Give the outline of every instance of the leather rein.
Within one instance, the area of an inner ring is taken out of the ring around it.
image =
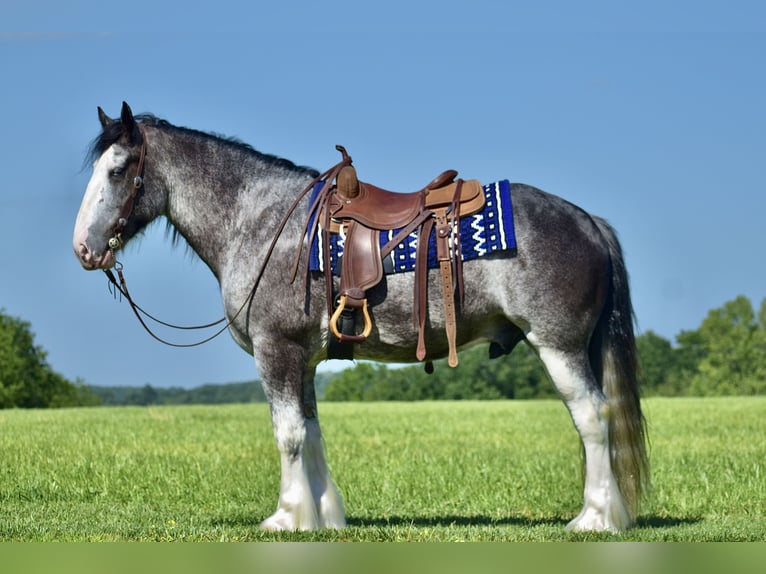
[[[280,223],[273,237],[249,294],[234,315],[227,321],[226,316],[207,324],[190,326],[182,326],[162,321],[146,311],[134,301],[128,289],[124,276],[122,264],[116,259],[116,253],[123,245],[122,233],[126,227],[139,192],[144,186],[144,168],[146,153],[146,131],[142,125],[138,124],[142,137],[142,141],[137,170],[137,174],[134,178],[131,192],[121,211],[112,236],[108,241],[109,248],[113,253],[118,280],[110,268],[103,270],[108,278],[110,285],[126,299],[139,322],[151,337],[163,344],[178,348],[187,348],[199,346],[211,341],[228,329],[247,308],[245,332],[249,332],[250,311],[255,294],[277,242],[290,218],[300,203],[319,181],[325,180],[327,185],[334,179],[341,168],[350,163],[350,158],[345,157],[342,161],[318,176],[306,186],[290,206]],[[145,318],[165,327],[177,330],[200,330],[212,328],[225,323],[222,327],[210,336],[194,343],[175,343],[158,336],[148,325]],[[294,271],[292,281],[296,278]]]

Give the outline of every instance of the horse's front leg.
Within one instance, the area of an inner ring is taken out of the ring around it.
[[[280,458],[281,468],[280,492],[276,512],[261,523],[261,527],[268,530],[311,530],[321,528],[345,528],[345,518],[342,500],[330,476],[324,453],[313,383],[314,369],[305,366],[305,350],[293,343],[283,343],[277,346],[272,342],[272,347],[259,358],[259,366],[264,390],[270,404],[272,423]]]

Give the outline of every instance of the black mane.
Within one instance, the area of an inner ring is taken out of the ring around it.
[[[145,125],[165,129],[174,129],[200,137],[212,139],[234,147],[248,154],[256,155],[270,165],[292,171],[304,171],[313,177],[319,176],[319,172],[313,168],[297,165],[291,161],[274,155],[259,152],[250,145],[232,137],[225,137],[215,133],[205,132],[188,128],[176,126],[167,121],[149,113],[134,115],[135,120]],[[90,164],[103,154],[109,147],[118,141],[123,132],[121,120],[118,119],[106,126],[101,133],[90,144],[86,158],[86,162]]]

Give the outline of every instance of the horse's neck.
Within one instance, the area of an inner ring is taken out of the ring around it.
[[[281,217],[291,197],[307,177],[302,174],[283,174],[274,169],[270,169],[258,155],[245,153],[235,147],[206,140],[196,141],[192,138],[182,144],[183,149],[166,147],[168,171],[165,177],[167,193],[167,209],[165,214],[170,222],[220,280],[223,268],[229,264],[232,257],[257,258],[257,249],[272,240],[267,236],[275,218]]]

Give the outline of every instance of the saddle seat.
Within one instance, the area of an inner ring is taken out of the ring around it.
[[[331,218],[331,232],[339,233],[341,220],[352,219],[370,228],[383,231],[404,228],[414,220],[425,210],[434,211],[449,211],[454,202],[462,215],[476,212],[484,206],[484,197],[481,185],[477,180],[455,181],[458,172],[454,170],[446,170],[419,191],[406,193],[390,191],[369,183],[358,181],[354,167],[350,165],[343,168],[337,178],[337,190],[328,203],[329,214]]]

